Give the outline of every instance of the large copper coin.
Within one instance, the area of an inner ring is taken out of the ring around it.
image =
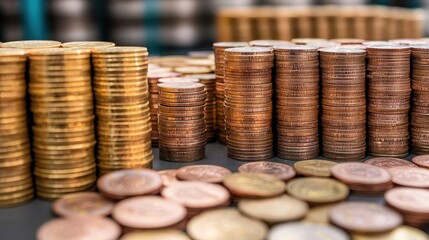
[[[295,172],[292,167],[288,166],[290,165],[280,163],[264,161],[258,161],[260,162],[255,162],[247,163],[242,165],[238,168],[238,172],[247,173],[257,173],[268,174],[276,177],[280,179],[280,180],[287,181],[291,179],[295,176]]]
[[[178,169],[176,174],[177,178],[182,180],[193,181],[198,181],[212,183],[221,183],[225,177],[231,174],[231,171],[226,168],[214,165],[194,165],[192,166],[186,166]]]

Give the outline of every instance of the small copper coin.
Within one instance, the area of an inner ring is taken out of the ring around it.
[[[174,183],[180,181],[176,178],[177,170],[175,169],[167,169],[169,170],[164,170],[158,171],[158,173],[161,177],[162,181],[164,187],[168,186]]]
[[[348,240],[350,239],[347,233],[340,229],[336,227],[326,224],[315,223],[301,222],[294,222],[292,223],[286,223],[277,225],[271,229],[269,234],[267,240],[283,240],[287,239],[300,240]]]
[[[330,177],[331,175],[330,168],[336,165],[337,163],[331,161],[316,159],[312,160],[307,160],[296,162],[294,165],[295,171],[299,174],[304,176],[323,177]]]
[[[52,205],[52,209],[56,215],[63,217],[77,217],[100,216],[106,216],[110,215],[114,205],[112,201],[97,193],[93,192],[81,192],[79,193],[73,193],[65,195],[59,199],[55,201]]]
[[[416,213],[428,216],[429,212],[429,190],[423,189],[410,188],[402,187],[398,187],[387,191],[384,197],[387,204],[403,212],[412,213]]]
[[[411,167],[401,166],[398,167],[394,167],[389,169],[389,173],[390,172],[392,176],[392,180],[395,184],[406,187],[427,188],[429,188],[429,169]]]
[[[141,239],[148,240],[190,240],[190,238],[184,233],[183,232],[176,229],[162,229],[160,230],[141,230],[133,231],[122,236],[121,240],[143,240]]]
[[[223,184],[230,190],[232,194],[242,197],[271,197],[279,195],[285,192],[286,186],[284,182],[275,177],[271,175],[264,174],[238,173],[233,173],[225,178]]]
[[[228,169],[220,166],[212,165],[194,165],[190,166],[187,166],[177,169],[177,178],[182,180],[193,181],[198,181],[212,183],[221,183],[225,177],[231,174],[231,171]]]
[[[428,168],[429,168],[429,155],[420,155],[422,156],[417,156],[412,159],[412,162],[416,164],[421,167]]]
[[[342,181],[349,183],[376,184],[380,184],[385,183],[391,181],[391,176],[387,170],[374,166],[362,163],[354,162],[348,163],[341,163],[336,165],[331,168],[331,172],[334,177]]]
[[[264,161],[260,161],[256,162],[252,162],[241,165],[238,169],[238,172],[245,173],[259,173],[271,175],[276,177],[281,180],[286,181],[287,181],[293,178],[296,174],[293,168],[289,165],[280,163]]]
[[[394,211],[386,207],[374,203],[360,202],[344,202],[332,208],[329,214],[329,217],[332,223],[342,228],[352,232],[365,233],[377,233],[389,231],[401,225],[403,220],[401,215]]]
[[[40,227],[37,232],[37,239],[42,240],[90,240],[94,239],[105,240],[114,240],[118,239],[121,233],[121,230],[118,224],[111,220],[106,218],[92,217],[86,218],[58,218],[47,222]]]
[[[416,165],[409,161],[397,158],[381,157],[377,157],[379,158],[372,158],[365,161],[366,164],[368,164],[383,168],[388,169],[393,167],[404,166],[413,167],[417,167]]]

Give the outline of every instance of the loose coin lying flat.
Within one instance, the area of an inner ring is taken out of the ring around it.
[[[348,196],[349,192],[348,187],[344,184],[336,180],[327,178],[305,177],[307,178],[301,178],[295,179],[291,181],[287,184],[287,192],[292,196],[298,199],[306,201],[310,203],[318,204],[323,203],[330,203],[337,202],[343,200]]]
[[[110,215],[114,205],[113,201],[110,200],[97,193],[93,192],[82,192],[78,193],[73,193],[65,195],[59,199],[55,201],[52,205],[52,209],[56,215],[63,217],[76,217],[99,216],[106,216]]]
[[[348,240],[350,239],[346,232],[338,228],[326,224],[322,224],[301,222],[294,223],[288,223],[277,225],[271,229],[268,236],[267,240],[283,240],[287,239],[300,240]]]
[[[193,181],[199,181],[213,183],[221,183],[225,177],[231,174],[231,171],[226,168],[214,165],[193,165],[191,166],[186,166],[181,168],[177,170],[177,178],[182,180]]]
[[[412,159],[412,162],[416,164],[421,167],[428,168],[429,168],[429,155],[420,155],[422,156],[417,156]]]
[[[286,181],[287,181],[295,177],[295,173],[294,169],[290,166],[289,165],[280,163],[263,161],[257,161],[259,162],[255,162],[247,163],[242,165],[238,168],[238,172],[245,173],[260,173],[267,174],[275,176],[281,180]]]
[[[372,158],[365,161],[366,164],[368,164],[383,168],[387,169],[389,168],[401,166],[416,167],[418,167],[410,161],[405,160],[397,158],[381,157],[377,157],[379,158]]]
[[[429,188],[429,171],[428,169],[412,167],[400,166],[398,167],[394,167],[389,169],[389,173],[390,172],[392,176],[392,180],[395,184],[406,187],[427,188]]]
[[[279,195],[285,192],[286,186],[284,182],[273,176],[265,174],[236,173],[233,173],[225,178],[223,183],[233,194],[242,197],[271,197]]]
[[[143,240],[141,239],[148,240],[190,240],[190,239],[186,234],[181,231],[174,229],[163,229],[161,230],[143,230],[133,231],[129,233],[128,233],[121,237],[121,240]]]
[[[419,229],[407,226],[401,226],[391,231],[386,233],[376,234],[367,235],[359,234],[353,234],[352,237],[353,240],[412,240],[428,240],[429,238],[427,234],[421,230]]]
[[[307,160],[296,162],[294,165],[295,171],[299,174],[304,176],[319,177],[330,177],[331,175],[330,168],[335,165],[338,163],[336,163],[331,161],[315,159],[316,160]]]

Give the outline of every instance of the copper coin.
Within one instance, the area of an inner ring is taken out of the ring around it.
[[[294,222],[290,223],[285,223],[274,226],[270,231],[267,240],[284,240],[288,238],[296,240],[348,240],[350,239],[347,233],[340,229],[336,227],[326,224],[317,223],[299,222]]]
[[[397,158],[379,157],[377,158],[372,158],[365,161],[366,164],[368,164],[383,168],[388,169],[394,167],[402,166],[413,167],[417,167],[416,165],[409,161]]]
[[[190,166],[187,166],[177,169],[177,178],[182,180],[193,181],[198,181],[212,183],[221,183],[225,177],[231,174],[231,171],[226,168],[214,165],[194,165]]]
[[[429,168],[429,155],[420,155],[422,156],[417,156],[412,159],[412,162],[416,164],[421,167],[428,168]]]
[[[389,172],[390,172],[392,176],[392,180],[395,184],[406,187],[427,188],[429,188],[429,171],[428,169],[412,167],[404,166],[399,166],[397,167],[389,168]]]
[[[280,180],[287,181],[293,178],[296,174],[293,168],[289,165],[280,163],[264,161],[258,161],[260,162],[255,162],[247,163],[242,165],[238,168],[238,172],[247,173],[261,173],[271,175],[276,177],[280,179]]]
[[[184,233],[183,232],[176,229],[162,229],[160,230],[138,230],[127,233],[121,237],[121,240],[142,240],[140,239],[149,240],[190,240],[190,238]]]
[[[164,170],[158,171],[158,173],[160,176],[162,180],[163,186],[166,187],[174,183],[179,181],[176,177],[177,173],[177,170],[175,169],[167,169],[169,170]]]
[[[396,209],[400,210],[401,212],[416,213],[424,215],[428,218],[429,210],[429,190],[423,189],[409,188],[403,187],[399,187],[390,190],[383,196],[388,204]]]
[[[100,216],[106,216],[110,215],[114,205],[112,201],[95,192],[82,192],[78,193],[73,193],[65,195],[59,199],[55,201],[52,205],[52,209],[56,215],[63,217],[77,217]]]
[[[336,178],[342,181],[349,183],[359,183],[371,185],[372,184],[382,184],[391,181],[391,176],[389,172],[385,169],[363,163],[351,162],[349,163],[340,163],[336,165],[331,168],[331,174]]]

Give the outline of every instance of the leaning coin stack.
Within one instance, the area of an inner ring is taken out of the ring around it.
[[[274,63],[274,55],[272,48],[243,47],[241,48],[231,48],[225,50],[225,117],[227,138],[228,156],[233,159],[247,161],[266,160],[272,158],[273,154],[273,142],[272,119],[273,108],[272,97],[273,92],[272,83],[272,70]]]
[[[93,50],[92,59],[95,74],[94,81],[94,88],[96,104],[97,127],[98,147],[97,152],[98,164],[101,174],[103,174],[118,169],[144,167],[150,167],[153,159],[151,140],[151,123],[148,96],[149,98],[147,79],[147,75],[148,53],[146,48],[142,47],[112,47]]]
[[[33,116],[33,149],[35,160],[35,168],[37,196],[48,199],[54,199],[68,193],[87,190],[94,188],[96,177],[96,168],[94,154],[95,137],[94,131],[93,95],[91,87],[91,75],[90,50],[54,48],[29,52],[30,68],[29,72],[30,76],[29,91]]]
[[[411,84],[413,92],[413,105],[411,115],[411,143],[412,151],[416,154],[429,154],[429,44],[424,45],[411,46],[412,54],[412,80]]]
[[[322,155],[333,160],[357,160],[365,158],[366,150],[366,107],[365,84],[365,50],[350,48],[327,48],[325,49],[320,49],[321,81],[322,93],[321,103],[322,109],[321,119],[322,123]]]
[[[148,72],[148,78],[149,96],[149,100],[150,112],[152,127],[151,137],[152,141],[152,146],[157,147],[158,145],[159,140],[158,125],[158,111],[159,99],[158,80],[162,78],[166,78],[179,77],[180,75],[179,73],[169,72],[154,73]]]
[[[317,48],[308,46],[293,45],[289,46],[279,46],[274,48],[276,61],[276,74],[275,79],[276,101],[277,147],[277,156],[283,159],[300,160],[315,158],[319,155],[318,121],[319,97],[319,61]]]
[[[207,142],[205,116],[205,107],[207,96],[207,92],[204,88],[204,84],[188,81],[171,80],[164,82],[158,84],[159,94],[159,113],[158,117],[159,135],[159,147],[160,159],[169,161],[182,162],[189,162],[203,159],[205,156],[205,146]]]
[[[247,46],[246,42],[218,42],[213,44],[214,51],[215,57],[215,63],[216,85],[216,129],[217,133],[218,141],[222,143],[226,143],[226,136],[224,106],[224,90],[225,86],[224,79],[225,52],[226,48],[243,47]]]
[[[409,146],[408,145],[409,136],[408,121],[408,113],[410,106],[410,48],[406,46],[378,45],[367,46],[367,57],[368,61],[367,65],[368,91],[368,153],[374,156],[404,157],[408,155]]]
[[[31,171],[30,141],[27,124],[26,97],[26,87],[25,72],[27,57],[27,51],[19,49],[0,48],[0,207],[6,207],[23,203],[33,198],[33,185]]]

